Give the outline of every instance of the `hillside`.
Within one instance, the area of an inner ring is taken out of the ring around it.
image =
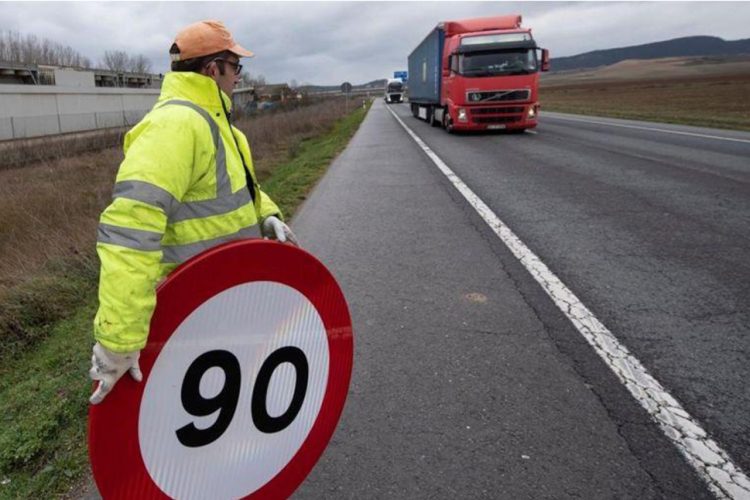
[[[553,72],[585,69],[612,65],[626,60],[635,59],[645,60],[661,58],[684,57],[750,54],[750,39],[745,39],[733,41],[726,41],[718,37],[704,36],[693,36],[640,45],[603,50],[599,50],[568,57],[552,58],[551,63]]]
[[[594,83],[594,82],[614,84],[618,82],[637,81],[673,80],[680,79],[688,80],[712,78],[733,78],[739,76],[746,78],[750,77],[750,53],[741,55],[684,57],[674,57],[655,59],[630,59],[618,62],[614,64],[597,68],[545,73],[541,75],[541,83],[544,87]]]

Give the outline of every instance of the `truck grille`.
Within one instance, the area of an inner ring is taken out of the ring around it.
[[[513,106],[511,107],[480,107],[470,108],[471,117],[474,123],[483,124],[498,124],[518,122],[522,120],[525,108],[521,106]]]
[[[517,90],[502,90],[478,92],[467,92],[467,100],[469,103],[492,102],[526,101],[530,99],[531,90],[526,89],[521,89]]]
[[[480,108],[472,108],[470,112],[474,115],[485,114],[522,114],[524,111],[524,107],[484,107]]]
[[[507,123],[511,123],[516,122],[521,120],[521,116],[492,116],[488,117],[476,117],[472,119],[476,123],[488,124]]]

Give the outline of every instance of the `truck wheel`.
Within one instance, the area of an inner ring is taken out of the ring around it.
[[[447,108],[446,110],[443,117],[443,127],[449,134],[453,134],[455,131],[454,129],[452,120],[449,114]]]
[[[431,108],[431,114],[429,122],[432,127],[438,127],[442,126],[442,123],[438,121],[437,116],[436,118],[435,108]]]
[[[413,117],[418,118],[418,105],[413,103],[411,105],[411,110]]]

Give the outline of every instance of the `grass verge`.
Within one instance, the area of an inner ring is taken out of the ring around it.
[[[91,320],[96,308],[95,297],[89,296],[85,306],[79,308],[73,316],[56,324],[47,337],[38,347],[6,364],[0,384],[0,398],[3,408],[3,424],[0,430],[0,498],[51,498],[64,496],[88,471],[86,431],[87,399],[91,385],[83,378],[88,369],[91,339]]]
[[[42,278],[25,283],[17,300],[7,303],[20,308],[16,317],[22,318],[19,328],[41,332],[33,341],[19,346],[0,360],[0,404],[3,410],[3,424],[0,428],[0,498],[76,498],[90,480],[86,440],[87,400],[91,387],[86,375],[89,365],[91,342],[91,323],[96,307],[96,278],[85,265],[83,271],[63,266]],[[331,160],[343,150],[365,116],[367,109],[360,108],[334,123],[332,128],[291,148],[289,157],[281,164],[273,168],[262,188],[279,204],[286,216],[290,217],[325,171]],[[45,305],[45,298],[58,300],[60,295],[72,299]],[[39,310],[51,310],[39,317]]]
[[[263,188],[279,206],[287,219],[291,218],[299,204],[306,199],[307,195],[325,171],[333,158],[343,150],[363,119],[367,109],[359,108],[352,113],[336,123],[331,132],[321,137],[303,140],[291,151],[293,158],[275,168],[273,176],[264,182]]]

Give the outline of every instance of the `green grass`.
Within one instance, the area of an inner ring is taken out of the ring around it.
[[[344,149],[366,114],[366,110],[360,107],[352,113],[335,124],[331,132],[321,137],[304,140],[297,146],[292,149],[293,157],[287,162],[275,168],[273,176],[263,183],[263,189],[280,207],[285,217],[289,219],[301,202],[305,200],[309,192],[325,171],[333,158]]]
[[[0,427],[0,484],[0,498],[46,498],[62,496],[70,490],[73,484],[87,472],[86,424],[87,398],[92,384],[85,378],[90,362],[91,330],[92,318],[95,311],[95,298],[90,296],[84,306],[79,308],[72,316],[54,325],[45,339],[22,355],[6,360],[0,385],[0,399],[3,408],[2,423]]]
[[[86,434],[88,399],[92,385],[87,377],[92,341],[92,320],[97,306],[96,293],[97,276],[89,264],[69,264],[51,266],[45,276],[18,287],[1,305],[12,310],[13,322],[1,326],[3,337],[3,352],[0,356],[0,406],[3,410],[0,428],[0,498],[54,498],[76,496],[89,480],[89,471]],[[360,108],[334,124],[333,129],[319,137],[306,140],[290,150],[289,160],[275,168],[262,187],[279,205],[288,219],[323,174],[333,158],[343,150],[365,116],[366,110]]]
[[[46,266],[44,274],[35,277],[22,285],[11,289],[4,295],[0,304],[0,332],[2,332],[2,349],[0,353],[0,376],[5,377],[5,361],[16,358],[31,349],[48,335],[49,330],[56,322],[69,316],[89,297],[94,293],[98,270],[93,255],[89,258],[78,257],[74,260],[56,261]]]

